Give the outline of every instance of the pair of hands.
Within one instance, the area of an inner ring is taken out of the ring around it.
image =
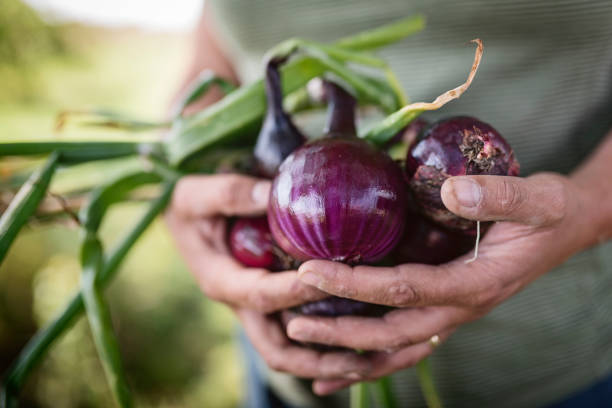
[[[266,211],[270,182],[239,175],[187,176],[179,182],[166,217],[179,249],[206,295],[231,307],[237,314],[254,346],[271,368],[314,380],[313,391],[321,395],[328,394],[359,381],[375,379],[414,365],[434,351],[429,338],[437,334],[443,342],[460,325],[477,319],[585,246],[589,232],[583,219],[585,193],[571,179],[554,174],[543,173],[526,178],[487,176],[454,177],[446,181],[442,189],[442,197],[446,207],[461,217],[484,221],[504,221],[495,223],[481,242],[478,259],[471,263],[465,263],[471,254],[439,266],[408,264],[391,267],[350,266],[329,261],[315,260],[305,262],[298,270],[272,273],[266,270],[244,267],[232,258],[226,242],[226,217],[262,214]],[[326,297],[330,294],[399,308],[378,318],[346,316],[336,318],[299,316],[292,319],[284,330],[269,313]],[[363,355],[347,351],[317,351],[297,345],[288,339],[319,343],[369,351]]]

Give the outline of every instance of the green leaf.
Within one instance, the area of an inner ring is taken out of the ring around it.
[[[53,153],[42,168],[31,175],[27,182],[23,185],[6,210],[0,218],[0,265],[18,233],[22,227],[36,210],[40,202],[44,197],[58,162],[59,158],[59,154]]]
[[[420,386],[428,408],[442,408],[442,404],[435,387],[429,365],[429,360],[426,358],[417,363],[416,368]]]
[[[170,122],[154,122],[135,119],[124,114],[104,109],[93,109],[89,110],[69,110],[61,112],[57,117],[56,122],[56,131],[60,131],[65,127],[67,122],[72,118],[79,117],[78,125],[86,127],[100,127],[133,132],[146,131],[155,129],[166,128],[170,126]]]
[[[381,59],[352,51],[348,51],[338,47],[320,44],[298,38],[285,41],[272,49],[266,55],[265,60],[276,58],[286,58],[297,53],[301,53],[309,56],[325,67],[325,71],[336,75],[352,87],[358,98],[375,105],[381,106],[386,111],[391,112],[401,107],[395,103],[402,97],[389,92],[384,92],[378,87],[372,85],[364,75],[348,67],[344,63],[351,63],[381,68],[386,67],[386,63]]]
[[[365,382],[358,382],[360,383],[353,384],[350,388],[350,408],[368,408],[370,404],[369,403],[369,398],[368,393],[367,386]]]
[[[109,183],[94,190],[91,195],[89,203],[81,211],[79,215],[80,220],[86,231],[93,232],[97,231],[104,215],[109,207],[118,202],[126,200],[130,192],[136,188],[146,184],[155,183],[161,181],[161,177],[157,173],[141,171],[136,172],[123,175]]]
[[[132,407],[132,399],[122,365],[118,343],[113,330],[110,313],[96,281],[102,268],[102,246],[95,233],[87,231],[83,240],[81,250],[81,263],[83,268],[81,282],[81,292],[93,338],[110,387],[117,401],[121,407]]]
[[[420,115],[423,111],[422,109],[406,110],[402,108],[402,109],[384,118],[383,120],[367,131],[363,137],[374,144],[381,145],[385,143],[391,139],[404,128]]]
[[[83,313],[84,309],[83,300],[79,290],[54,320],[50,322],[47,326],[35,334],[20,353],[16,360],[5,374],[2,389],[0,393],[0,407],[5,408],[14,406],[18,393],[30,372],[39,364],[42,358],[58,338],[76,322],[77,317]],[[120,241],[107,257],[99,274],[98,283],[101,287],[105,287],[115,276],[121,263],[134,244],[157,216],[167,206],[174,188],[175,182],[166,183],[159,198],[152,201],[146,211],[127,234]]]
[[[254,138],[265,112],[266,103],[263,82],[260,80],[247,86],[241,87],[213,105],[185,120],[176,122],[165,145],[166,152],[172,165],[178,165],[190,156],[205,149],[224,143],[232,143],[238,140],[247,141]],[[424,19],[418,16],[403,20],[341,40],[335,44],[349,50],[366,51],[390,44],[418,31],[424,26]],[[283,92],[286,95],[305,85],[309,80],[326,72],[330,68],[317,59],[310,57],[302,57],[293,60],[284,65],[281,72]],[[358,84],[371,96],[377,95],[376,91],[366,84]],[[345,52],[342,57],[347,59],[349,53]],[[392,83],[389,89],[398,88]],[[359,54],[362,59],[368,54]],[[340,57],[341,53],[335,53],[336,57]],[[292,44],[285,44],[290,49]]]
[[[439,109],[449,102],[458,98],[468,89],[472,82],[478,69],[483,53],[483,45],[481,39],[477,39],[470,41],[477,45],[472,66],[465,82],[458,86],[441,94],[433,102],[419,102],[404,106],[400,109],[385,118],[379,123],[366,132],[363,137],[374,144],[381,144],[385,143],[422,113],[422,112],[435,110]]]
[[[0,157],[5,156],[17,156],[40,155],[49,154],[57,151],[61,156],[62,163],[77,163],[96,160],[101,160],[115,158],[147,152],[159,150],[158,143],[151,142],[147,143],[133,142],[93,142],[73,141],[51,142],[47,140],[40,141],[9,143],[0,143]]]
[[[237,87],[227,80],[217,75],[211,69],[204,69],[193,82],[189,84],[184,96],[180,98],[177,105],[172,110],[174,118],[180,116],[188,106],[204,96],[213,85],[218,86],[224,94],[228,94],[235,90]]]
[[[99,282],[103,268],[103,251],[97,233],[103,218],[110,206],[126,199],[130,192],[145,184],[160,182],[160,177],[157,173],[139,171],[134,173],[125,175],[93,191],[91,195],[89,204],[82,209],[80,216],[81,223],[85,233],[81,248],[81,262],[83,270],[81,281],[81,293],[90,326],[99,356],[105,371],[108,383],[117,401],[121,407],[132,407],[132,400],[124,373],[122,368],[118,344],[113,331],[110,313],[100,290]]]
[[[397,402],[393,394],[392,385],[390,377],[386,376],[381,378],[370,384],[370,385],[374,390],[374,394],[378,405],[382,408],[394,408],[398,407]]]
[[[391,44],[420,31],[425,27],[425,18],[421,15],[416,15],[392,23],[387,25],[363,32],[353,36],[347,37],[336,42],[336,45],[348,49],[358,50],[375,49]]]
[[[241,87],[214,104],[202,111],[176,123],[165,145],[167,155],[172,165],[178,165],[189,156],[206,148],[222,143],[231,143],[239,139],[244,139],[249,136],[254,137],[260,125],[266,106],[264,86],[261,80],[250,85]],[[299,58],[285,65],[282,70],[283,90],[285,94],[289,93],[306,84],[308,80],[322,74],[325,70],[323,65],[310,58]]]

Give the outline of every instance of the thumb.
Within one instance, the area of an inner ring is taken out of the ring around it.
[[[564,218],[568,201],[567,182],[562,176],[542,173],[528,178],[524,178],[505,176],[464,176],[452,177],[446,180],[441,189],[441,195],[444,205],[452,212],[462,217],[474,220],[487,221],[510,221],[533,225],[549,225],[557,222]]]
[[[221,174],[209,176],[187,176],[180,179],[173,194],[171,209],[184,218],[190,218],[207,217],[217,215],[233,216],[238,215],[255,215],[264,213],[267,207],[268,198],[271,185],[270,181],[236,174]]]

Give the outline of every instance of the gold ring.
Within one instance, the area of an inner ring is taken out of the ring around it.
[[[433,348],[434,346],[434,348],[439,346],[441,342],[440,338],[438,334],[434,334],[429,340],[429,344],[430,343]]]

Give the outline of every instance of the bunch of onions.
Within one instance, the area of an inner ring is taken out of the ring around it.
[[[482,53],[482,43],[477,39],[478,47],[473,67],[466,83],[440,96],[433,103],[418,103],[404,107],[394,115],[401,117],[407,112],[418,112],[406,121],[396,136],[390,135],[387,139],[407,146],[404,169],[385,152],[357,137],[355,122],[356,99],[336,82],[323,81],[325,98],[328,104],[327,124],[322,137],[308,142],[283,109],[281,84],[278,67],[285,60],[271,59],[266,68],[266,86],[268,110],[255,147],[256,175],[273,179],[266,218],[238,220],[230,233],[230,247],[234,256],[247,266],[262,267],[277,271],[288,258],[293,266],[310,259],[325,259],[351,264],[374,264],[384,258],[397,263],[413,262],[431,264],[445,263],[467,252],[480,237],[480,224],[458,217],[446,209],[439,192],[444,181],[451,176],[481,174],[518,176],[519,165],[510,146],[493,127],[472,117],[452,117],[430,125],[424,120],[413,121],[421,111],[437,109],[466,90],[475,75]],[[306,315],[335,316],[354,314],[367,316],[383,314],[389,309],[348,299],[329,298],[299,306],[291,311]]]
[[[354,264],[379,260],[391,251],[403,233],[406,193],[401,168],[385,154],[357,137],[355,126],[355,98],[338,85],[328,81],[324,82],[326,99],[328,103],[328,120],[322,138],[306,144],[305,138],[283,109],[281,84],[278,68],[283,60],[273,59],[266,65],[266,84],[268,111],[259,135],[254,152],[256,175],[274,178],[268,213],[269,229],[263,218],[242,219],[235,222],[230,232],[230,248],[235,258],[247,266],[278,270],[287,264],[283,259],[299,261],[316,258],[330,259]],[[330,298],[296,307],[293,312],[333,316],[348,314],[370,315],[380,311],[380,307],[348,299]]]

